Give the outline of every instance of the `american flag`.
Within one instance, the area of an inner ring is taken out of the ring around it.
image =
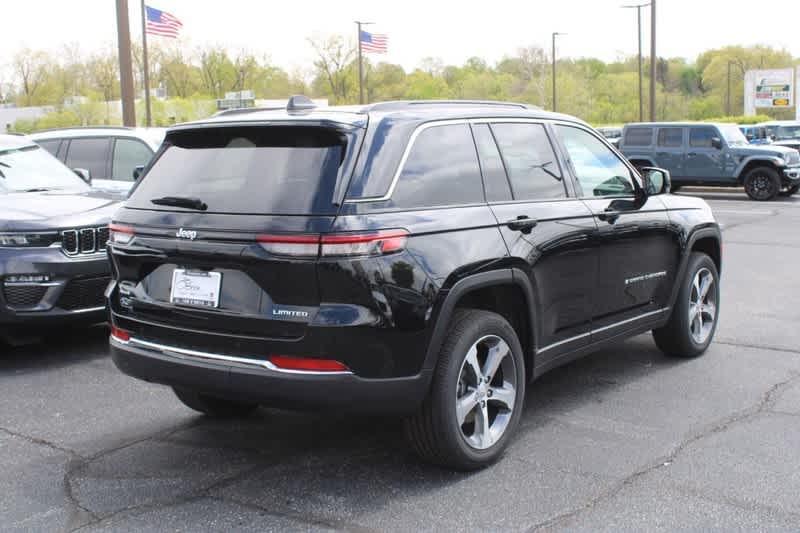
[[[388,37],[386,34],[376,34],[361,30],[360,35],[360,44],[362,52],[383,53],[387,53]]]
[[[146,12],[146,33],[149,34],[173,38],[177,38],[179,32],[183,25],[177,18],[169,13],[153,8],[149,6],[145,6]]]

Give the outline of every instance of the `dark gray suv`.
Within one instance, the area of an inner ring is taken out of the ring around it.
[[[755,200],[770,200],[779,194],[792,195],[800,188],[800,151],[785,147],[770,145],[750,145],[737,126],[730,124],[693,123],[636,123],[625,126],[620,147],[621,152],[637,167],[657,167],[670,170],[674,191],[685,185],[720,186],[727,187],[743,186],[749,197]]]

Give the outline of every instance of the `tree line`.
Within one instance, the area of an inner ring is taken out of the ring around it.
[[[257,99],[279,99],[295,93],[326,98],[333,104],[358,103],[358,69],[355,43],[340,35],[308,40],[317,57],[308,70],[288,70],[272,63],[268,57],[212,45],[190,50],[178,45],[154,45],[149,48],[151,86],[165,88],[168,100],[154,103],[155,122],[161,125],[194,119],[214,112],[213,100],[230,91],[253,90]],[[552,107],[552,75],[549,53],[537,45],[520,49],[493,64],[480,57],[469,58],[461,65],[448,65],[434,57],[424,58],[416,68],[408,72],[400,65],[365,57],[364,68],[365,94],[369,101],[396,99],[471,99],[510,100],[534,104],[546,109]],[[85,56],[74,44],[55,54],[33,49],[18,50],[4,71],[6,79],[0,78],[0,101],[21,106],[54,106],[51,115],[33,123],[20,125],[20,129],[77,124],[118,123],[120,118],[107,103],[119,99],[119,72],[116,49],[110,47]],[[683,58],[659,58],[656,67],[656,115],[659,120],[700,120],[743,113],[743,72],[756,68],[781,68],[800,64],[788,51],[764,46],[729,46],[702,52],[693,62]],[[559,111],[575,115],[594,124],[616,124],[638,120],[638,58],[631,56],[608,62],[593,58],[561,58],[557,65],[557,84]],[[134,76],[138,89],[142,90],[143,67],[141,47],[133,46]],[[794,110],[772,112],[774,118],[789,118]],[[728,105],[728,73],[730,68],[730,101]],[[649,81],[645,73],[645,99]],[[649,62],[645,60],[644,71],[649,73]]]

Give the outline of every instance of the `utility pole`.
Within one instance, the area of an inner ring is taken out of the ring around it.
[[[731,69],[732,61],[728,59],[727,66],[727,82],[726,105],[726,115],[731,117]]]
[[[359,103],[364,105],[363,78],[363,70],[362,51],[361,38],[362,26],[373,24],[372,22],[355,21],[357,28],[358,57],[358,64],[359,86]]]
[[[625,5],[621,8],[636,8],[637,12],[637,26],[638,48],[638,82],[639,104],[639,120],[641,123],[644,119],[643,102],[643,66],[642,43],[641,16],[641,8],[651,5],[647,3],[644,4],[632,5]]]
[[[143,56],[143,68],[144,66],[143,78],[145,105],[145,125],[150,128],[151,124],[151,107],[150,94],[149,71],[148,51],[147,47],[146,28],[146,9],[145,0],[141,0],[141,16],[142,34]]]
[[[651,10],[651,53],[650,76],[650,122],[656,122],[656,65],[657,61],[656,42],[656,0],[651,0],[650,4]]]
[[[136,125],[132,68],[128,4],[127,0],[116,0],[118,44],[118,54],[120,74],[121,93],[123,117],[123,125],[132,127]]]
[[[566,35],[565,33],[553,32],[552,35],[552,94],[553,112],[557,111],[557,101],[556,78],[557,71],[556,68],[556,37],[560,35]]]

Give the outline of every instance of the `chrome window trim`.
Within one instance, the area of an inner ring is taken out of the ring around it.
[[[176,347],[143,340],[132,337],[126,342],[111,336],[111,341],[120,345],[138,347],[155,351],[164,355],[183,359],[192,358],[208,361],[219,362],[250,368],[256,368],[281,373],[304,375],[318,375],[322,376],[339,375],[353,375],[352,371],[332,371],[326,372],[283,369],[276,366],[267,360],[243,357],[231,356]]]
[[[525,123],[544,124],[556,122],[562,122],[569,125],[581,125],[577,122],[574,123],[566,121],[553,121],[553,119],[532,117],[528,118],[516,117],[486,117],[467,119],[449,119],[429,121],[421,124],[412,132],[391,182],[389,188],[385,194],[381,196],[376,196],[356,198],[346,198],[343,202],[353,204],[385,201],[391,198],[401,175],[414,144],[421,133],[429,128],[443,126],[465,124],[520,123]]]
[[[631,318],[592,330],[588,332],[565,339],[537,349],[536,353],[539,354],[559,346],[605,331],[633,322],[659,314],[669,310],[669,307],[665,307],[660,309],[642,314]]]

